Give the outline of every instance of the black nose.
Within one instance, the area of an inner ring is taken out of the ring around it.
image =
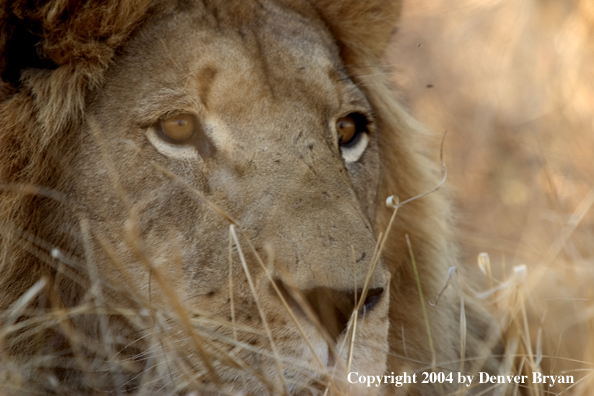
[[[360,314],[364,315],[368,312],[370,312],[374,309],[381,299],[381,295],[383,294],[384,290],[383,288],[375,288],[373,289],[369,289],[366,295],[363,306],[362,306]]]
[[[352,291],[346,292],[333,289],[326,287],[319,287],[305,291],[299,293],[309,305],[316,318],[332,339],[336,340],[340,334],[344,331],[353,312],[356,307],[355,302],[355,297],[360,298],[362,294],[362,290],[358,290],[356,294]],[[381,300],[384,289],[380,287],[368,290],[363,304],[358,315],[365,315],[372,311]],[[288,290],[284,284],[279,286],[290,305],[298,312],[304,313],[303,309]]]

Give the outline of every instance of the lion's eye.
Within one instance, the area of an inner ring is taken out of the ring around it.
[[[338,136],[340,145],[342,148],[351,146],[357,143],[362,132],[366,132],[367,122],[366,118],[362,114],[352,113],[348,115],[340,118],[336,122],[336,129]]]
[[[339,142],[341,154],[346,163],[352,163],[358,161],[359,159],[365,151],[370,140],[368,130],[368,120],[366,116],[360,113],[351,113],[338,119],[337,119],[335,127]]]
[[[161,120],[161,135],[171,142],[174,143],[180,143],[190,138],[194,133],[197,123],[194,116],[186,113],[183,113],[166,119]]]
[[[346,116],[337,120],[336,124],[336,128],[339,138],[340,144],[348,144],[352,141],[356,134],[356,126],[354,121],[351,116]]]

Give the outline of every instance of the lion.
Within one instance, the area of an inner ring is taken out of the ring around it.
[[[447,287],[434,308],[425,302],[438,294],[457,258],[447,193],[434,190],[441,176],[426,146],[426,133],[398,100],[381,60],[394,32],[402,7],[401,0],[228,0],[26,1],[2,1],[1,27],[0,220],[1,390],[7,394],[291,394],[388,394],[431,395],[458,390],[457,381],[423,384],[421,373],[494,370],[491,353],[498,335],[489,315],[468,295],[461,303],[459,289]],[[365,376],[391,376],[392,383],[369,387]],[[406,372],[418,379],[399,387],[392,379]]]

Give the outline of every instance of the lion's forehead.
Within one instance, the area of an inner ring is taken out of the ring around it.
[[[128,46],[109,75],[105,98],[119,108],[132,109],[141,122],[160,117],[165,113],[181,110],[193,111],[205,117],[226,117],[231,124],[240,119],[242,123],[262,122],[262,115],[281,109],[286,116],[296,111],[319,114],[337,111],[347,86],[354,86],[343,71],[337,49],[329,35],[319,21],[308,20],[291,10],[278,8],[263,10],[242,21],[235,20],[228,26],[221,22],[221,14],[216,21],[211,20],[215,11],[196,6],[190,14],[173,15],[147,24]]]

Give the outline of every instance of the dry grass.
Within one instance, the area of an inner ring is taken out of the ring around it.
[[[175,279],[182,279],[181,268],[166,269],[155,264],[149,254],[138,231],[136,213],[131,210],[127,243],[133,248],[136,258],[150,270],[153,285],[148,294],[134,287],[133,274],[115,256],[109,243],[89,229],[86,220],[81,222],[81,231],[97,238],[105,253],[112,258],[114,269],[123,278],[120,286],[102,279],[93,267],[94,259],[68,257],[56,247],[46,252],[62,264],[76,268],[87,263],[90,284],[72,274],[72,280],[87,286],[87,293],[75,307],[44,309],[38,306],[42,295],[53,287],[48,278],[42,278],[5,311],[0,313],[0,395],[72,394],[84,382],[84,394],[120,394],[151,395],[187,394],[189,388],[197,394],[243,395],[241,388],[251,382],[263,383],[269,394],[289,395],[296,385],[303,386],[290,378],[299,373],[312,384],[311,394],[345,395],[344,373],[349,371],[355,344],[361,341],[357,336],[357,318],[362,310],[375,268],[390,232],[380,234],[362,290],[345,330],[345,336],[333,355],[347,357],[346,361],[338,361],[335,367],[327,367],[318,357],[319,367],[310,367],[279,355],[245,257],[247,253],[256,257],[259,268],[265,275],[309,347],[316,353],[287,299],[287,295],[299,304],[307,318],[326,339],[331,349],[333,341],[287,272],[283,278],[288,287],[285,293],[280,290],[264,262],[251,243],[232,218],[196,190],[191,190],[229,222],[229,265],[241,265],[262,320],[262,329],[235,323],[232,291],[230,295],[231,320],[226,319],[227,314],[217,314],[192,306],[188,291],[177,288]],[[10,346],[23,341],[32,344],[37,353],[22,360],[11,356]],[[52,349],[52,344],[61,341],[46,337],[45,332],[64,334],[72,354],[62,355]],[[262,347],[238,341],[237,333],[265,335],[270,343]],[[220,382],[217,372],[222,366],[237,373],[233,388]],[[239,356],[246,351],[259,355],[260,364],[257,368]],[[96,333],[81,330],[88,317],[98,317]],[[63,371],[74,367],[83,373],[83,378],[62,376]],[[188,349],[199,355],[203,366],[197,367],[191,362]],[[150,298],[153,293],[163,295],[165,304],[157,304]],[[392,201],[393,213],[390,224],[397,218],[398,201]],[[277,374],[286,371],[293,373],[287,378]],[[117,298],[110,299],[105,297],[115,291]],[[157,168],[175,178],[176,176],[162,168]],[[230,291],[234,281],[230,271]],[[39,246],[39,254],[47,248]],[[69,275],[62,267],[61,273]]]
[[[488,252],[491,259],[492,283],[501,290],[489,297],[508,333],[508,355],[523,355],[524,366],[551,374],[572,374],[580,382],[571,388],[563,385],[531,389],[531,394],[594,395],[594,218],[594,3],[589,0],[564,1],[534,0],[449,1],[441,0],[422,0],[408,3],[390,62],[396,67],[394,77],[415,115],[437,133],[447,132],[445,155],[449,173],[448,182],[455,191],[463,258],[467,264],[475,265],[479,252]]]

